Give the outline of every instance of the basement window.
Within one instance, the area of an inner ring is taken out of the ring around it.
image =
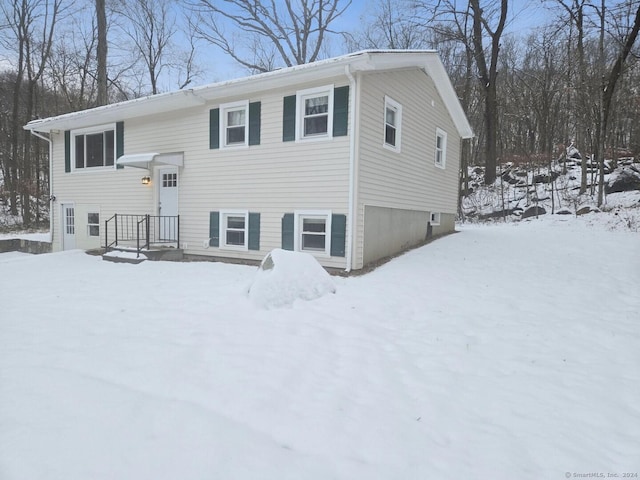
[[[220,214],[220,224],[221,240],[220,245],[222,248],[242,250],[247,250],[248,226],[248,211],[222,211]]]
[[[94,237],[98,237],[100,234],[99,217],[99,213],[87,213],[87,222],[88,236]]]
[[[295,222],[296,240],[295,250],[300,251],[330,256],[331,230],[331,212],[327,211],[305,211],[301,212],[296,212]]]

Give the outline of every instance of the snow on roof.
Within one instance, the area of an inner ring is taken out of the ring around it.
[[[427,74],[433,78],[436,88],[443,99],[462,138],[469,138],[473,136],[472,130],[449,78],[436,51],[432,50],[366,50],[306,64],[293,66],[255,75],[210,84],[190,89],[152,95],[90,109],[32,121],[25,125],[26,130],[42,132],[50,132],[54,130],[65,130],[87,126],[89,117],[92,124],[114,122],[126,119],[172,111],[197,106],[232,95],[253,94],[257,92],[311,80],[317,80],[362,71],[372,71],[416,67],[424,69]]]

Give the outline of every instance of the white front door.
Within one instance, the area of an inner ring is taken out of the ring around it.
[[[75,209],[74,204],[61,204],[62,228],[62,240],[63,244],[62,246],[63,250],[76,249],[75,230]]]
[[[159,228],[160,240],[176,240],[177,219],[171,218],[162,218],[163,217],[174,217],[178,215],[178,171],[176,167],[158,169],[159,181],[158,207],[159,223]]]

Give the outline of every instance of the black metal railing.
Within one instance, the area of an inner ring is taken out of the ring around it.
[[[134,248],[138,257],[141,251],[156,246],[174,246],[179,249],[180,241],[179,233],[180,227],[179,216],[159,216],[149,215],[115,214],[105,222],[105,253],[115,248]]]

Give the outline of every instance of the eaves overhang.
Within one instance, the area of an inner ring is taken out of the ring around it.
[[[154,95],[48,118],[30,121],[24,128],[31,131],[44,132],[61,131],[174,111],[223,101],[232,96],[256,97],[256,93],[298,84],[343,76],[359,72],[368,72],[409,68],[421,68],[434,80],[435,86],[443,100],[461,137],[466,138],[472,137],[473,133],[448,76],[436,51],[432,50],[367,50],[311,63],[284,68],[256,75],[225,81],[185,90]]]

